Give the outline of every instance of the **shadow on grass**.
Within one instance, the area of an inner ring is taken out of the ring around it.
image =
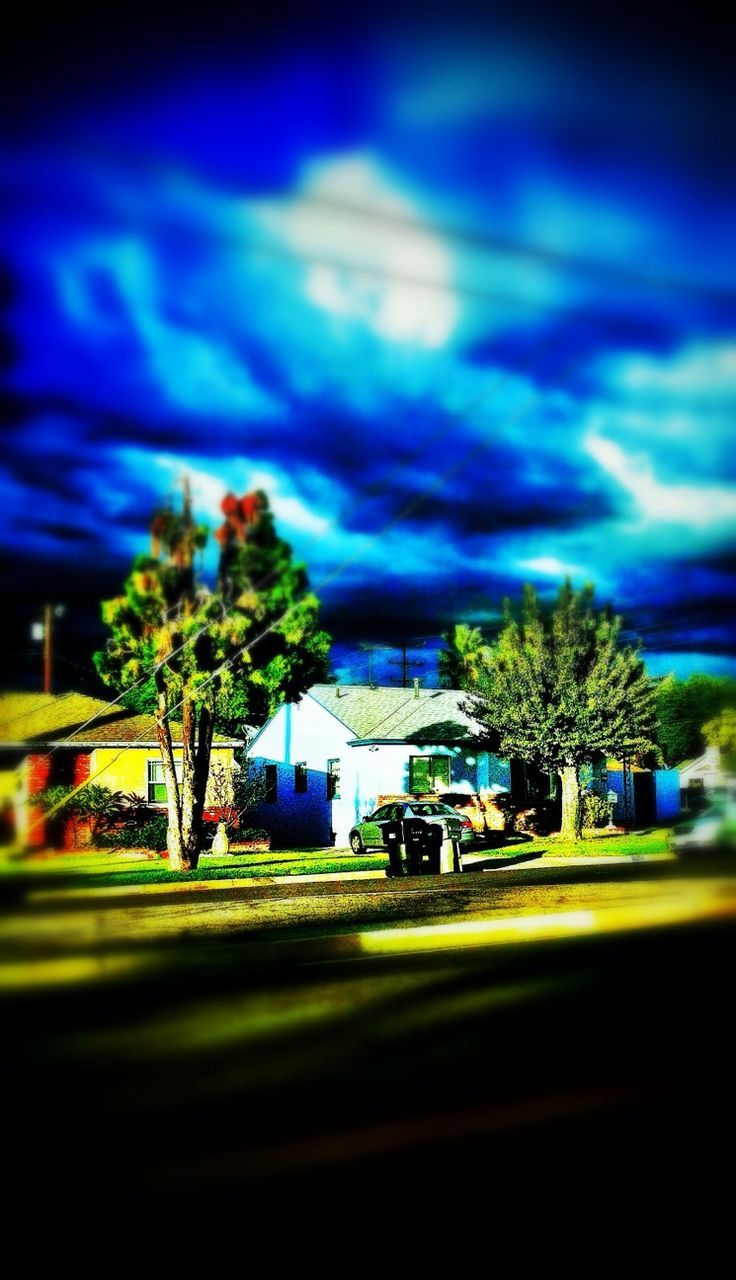
[[[471,863],[467,863],[464,867],[464,871],[469,872],[485,871],[496,868],[502,868],[540,859],[547,850],[533,850],[533,851],[503,854],[497,855],[475,860]]]

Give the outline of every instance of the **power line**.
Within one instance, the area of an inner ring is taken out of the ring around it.
[[[490,438],[471,447],[465,454],[442,473],[416,498],[406,505],[378,531],[370,536],[372,541],[378,540],[409,515],[434,492],[477,455],[492,445]],[[221,664],[197,687],[196,696],[199,697],[204,689],[223,674],[258,643],[286,621],[301,605],[301,601],[290,607],[253,640],[243,646]],[[85,787],[89,785],[110,768],[124,751],[141,739],[150,730],[146,729],[117,753],[113,758],[85,780],[43,814],[29,830],[34,830],[65,805]],[[317,589],[321,589],[337,578],[362,557],[362,551],[358,551],[347,558],[317,584]],[[195,696],[193,692],[185,696],[165,713],[164,719],[168,720]],[[513,420],[520,417],[518,412]]]
[[[301,203],[365,220],[376,221],[422,235],[432,232],[448,240],[469,245],[487,252],[500,253],[578,272],[590,272],[615,277],[661,291],[665,290],[697,295],[719,303],[736,303],[736,292],[673,275],[644,272],[628,266],[569,254],[549,247],[527,243],[487,231],[481,231],[435,220],[332,197],[304,194],[295,198]]]

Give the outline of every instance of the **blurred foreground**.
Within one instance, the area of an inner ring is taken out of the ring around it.
[[[649,1187],[692,1172],[717,1133],[720,1144],[733,1139],[731,1021],[736,885],[728,863],[672,862],[608,866],[512,868],[396,884],[379,880],[230,887],[100,889],[96,892],[7,886],[0,935],[5,1093],[23,1122],[5,1148],[19,1187],[32,1188],[40,1168],[54,1204],[89,1197],[187,1196],[200,1206],[247,1193],[249,1206],[275,1207],[281,1192],[309,1199],[350,1189],[411,1198],[440,1187],[482,1187],[484,1195],[557,1176],[561,1160],[572,1161],[602,1188],[623,1159]]]

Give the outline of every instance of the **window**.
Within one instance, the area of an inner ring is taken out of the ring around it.
[[[410,782],[409,789],[411,793],[424,793],[436,790],[438,786],[449,786],[450,778],[450,757],[445,755],[424,756],[410,756]]]
[[[393,806],[389,805],[383,805],[371,815],[371,820],[387,820],[391,818]]]
[[[340,759],[331,759],[327,761],[327,800],[340,799]]]
[[[147,764],[147,804],[167,805],[168,797],[162,761],[158,759],[148,759]],[[182,767],[181,761],[175,761],[175,772],[177,780],[181,783]]]
[[[265,803],[277,803],[278,779],[278,773],[277,766],[273,764],[268,764],[264,766],[265,784]]]
[[[294,773],[294,788],[295,792],[306,792],[308,788],[308,781],[307,766],[306,762],[299,762],[295,764]]]

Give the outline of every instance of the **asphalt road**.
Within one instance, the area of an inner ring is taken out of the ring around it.
[[[602,1187],[622,1160],[653,1185],[706,1159],[706,1144],[733,1139],[731,1030],[736,882],[723,868],[644,863],[619,868],[522,868],[397,883],[373,879],[221,890],[75,894],[34,888],[5,904],[0,926],[3,1095],[21,1120],[6,1144],[5,1159],[23,1180],[43,1172],[59,1194],[80,1184],[122,1198],[148,1193],[214,1203],[231,1194],[270,1204],[281,1192],[324,1197],[379,1186],[388,1196],[482,1174],[487,1195],[499,1194],[509,1182],[558,1176],[561,1161],[573,1161]]]

